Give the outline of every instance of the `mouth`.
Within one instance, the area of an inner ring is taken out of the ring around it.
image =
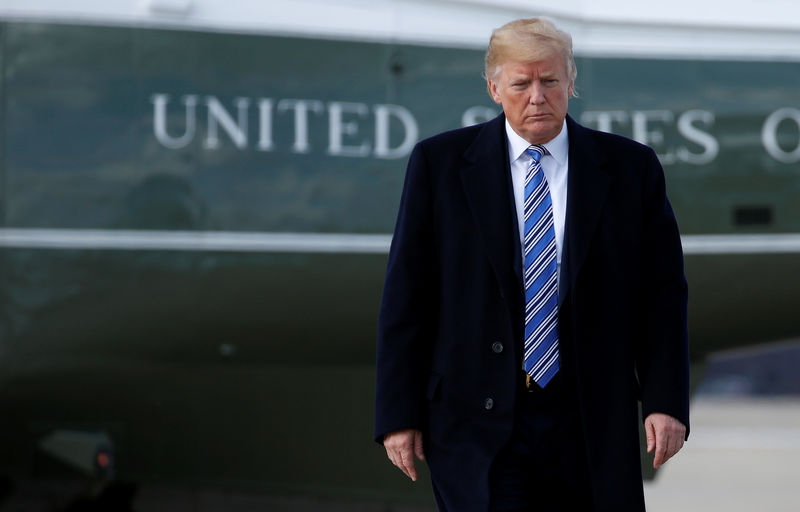
[[[541,113],[528,114],[527,117],[528,118],[533,120],[537,120],[549,117],[551,115],[548,113],[543,113],[545,112]]]

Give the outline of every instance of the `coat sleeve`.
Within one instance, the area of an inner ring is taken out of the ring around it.
[[[642,410],[644,419],[653,412],[665,413],[681,421],[689,432],[689,370],[687,310],[688,288],[684,273],[683,255],[678,227],[673,211],[667,197],[663,170],[654,152],[648,147],[644,199],[644,229],[642,243],[642,288],[644,295],[644,339],[637,356],[637,371],[642,391]]]
[[[418,143],[410,156],[394,234],[389,255],[378,322],[375,415],[375,440],[381,443],[385,434],[397,430],[411,428],[423,429],[426,417],[425,389],[430,371],[431,346],[436,333],[435,321],[438,304],[438,280],[435,265],[436,258],[432,222],[432,196],[429,170],[422,146]]]

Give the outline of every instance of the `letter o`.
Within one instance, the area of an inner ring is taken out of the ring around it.
[[[770,155],[777,160],[783,163],[791,164],[800,161],[800,137],[797,146],[793,151],[785,151],[779,146],[777,138],[777,130],[780,123],[788,119],[794,121],[800,130],[800,109],[788,107],[784,107],[777,110],[770,114],[763,124],[761,136],[763,146]]]

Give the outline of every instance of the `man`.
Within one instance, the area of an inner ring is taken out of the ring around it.
[[[568,99],[573,95],[576,73],[571,38],[545,19],[516,20],[494,31],[487,51],[485,72],[490,95],[504,112],[488,123],[444,133],[418,143],[411,155],[390,254],[379,321],[375,439],[384,444],[389,459],[414,481],[417,477],[414,457],[427,460],[440,511],[592,510],[621,512],[644,510],[639,451],[637,401],[641,401],[649,451],[655,451],[655,468],[679,451],[688,432],[687,291],[678,229],[665,192],[663,172],[653,150],[628,139],[584,128],[567,116]]]

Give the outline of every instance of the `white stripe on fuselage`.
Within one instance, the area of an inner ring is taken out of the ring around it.
[[[75,229],[13,229],[0,229],[0,247],[41,249],[148,250],[185,251],[259,252],[332,253],[350,253],[383,254],[388,253],[392,236],[380,234],[310,233],[195,231],[113,230]]]
[[[387,254],[393,237],[387,234],[324,233],[268,232],[200,231],[65,229],[25,228],[0,228],[0,247],[30,249],[142,250],[186,251],[330,253]],[[755,254],[800,253],[800,233],[724,235],[720,234],[685,235],[681,238],[685,255],[721,254]]]

